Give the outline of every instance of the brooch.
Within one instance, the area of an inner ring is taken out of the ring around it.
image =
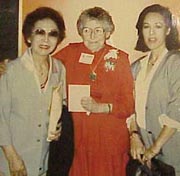
[[[117,61],[118,54],[118,50],[116,49],[113,49],[109,50],[109,51],[104,57],[105,62],[105,66],[106,72],[110,71],[114,71]]]

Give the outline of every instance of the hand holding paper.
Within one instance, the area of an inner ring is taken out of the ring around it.
[[[81,102],[82,107],[87,111],[90,112],[98,112],[99,108],[99,104],[91,97],[82,97]]]

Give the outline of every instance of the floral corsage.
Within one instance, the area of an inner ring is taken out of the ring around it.
[[[106,72],[110,71],[114,71],[117,61],[118,55],[118,50],[116,49],[113,49],[109,50],[109,51],[104,57],[105,62],[105,66]]]

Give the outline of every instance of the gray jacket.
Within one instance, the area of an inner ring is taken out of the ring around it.
[[[29,50],[24,53],[22,57],[16,59],[8,64],[7,72],[0,78],[0,146],[9,145],[13,145],[16,149],[18,153],[23,159],[27,169],[28,176],[36,176],[40,173],[45,173],[47,169],[48,149],[50,143],[46,141],[47,135],[47,131],[49,119],[49,109],[51,101],[52,89],[60,83],[61,81],[65,92],[66,88],[65,79],[65,69],[62,63],[55,59],[51,59],[50,70],[49,77],[45,88],[43,92],[41,92],[39,83],[33,66],[33,63]],[[4,156],[2,151],[0,148],[0,169],[4,174],[5,176],[9,176],[8,171],[8,166],[7,161]]]
[[[151,143],[151,141],[158,136],[162,128],[161,128],[158,117],[163,114],[166,114],[168,117],[180,122],[180,51],[169,51],[164,57],[162,61],[156,71],[151,81],[146,104],[145,108],[146,108],[145,114],[146,118],[146,130],[141,129],[142,134],[144,142],[148,145],[147,143]],[[174,166],[176,171],[180,172],[180,132],[178,131],[164,146],[161,154],[159,157],[164,161]],[[132,65],[132,72],[135,80],[141,68],[140,64],[140,60],[145,58],[143,57],[136,61]]]

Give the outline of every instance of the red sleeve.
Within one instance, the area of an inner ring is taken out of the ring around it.
[[[112,113],[119,118],[125,118],[129,117],[133,112],[134,114],[134,100],[133,91],[134,83],[130,67],[130,64],[128,59],[128,55],[125,53],[121,53],[120,55],[120,59],[121,59],[120,63],[118,66],[118,73],[116,73],[120,75],[118,75],[117,86],[117,92],[114,97]]]

